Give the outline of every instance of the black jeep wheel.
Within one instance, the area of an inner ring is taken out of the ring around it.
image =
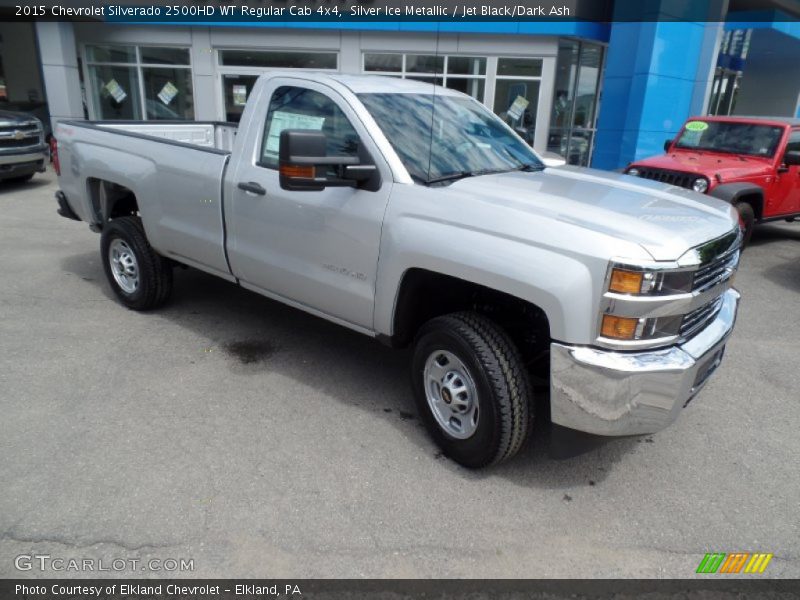
[[[743,201],[734,204],[744,227],[743,234],[742,248],[748,245],[750,241],[755,223],[755,214],[752,205],[747,202]]]

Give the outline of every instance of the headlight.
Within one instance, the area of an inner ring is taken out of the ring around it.
[[[701,177],[694,180],[692,184],[692,189],[697,192],[701,193],[705,193],[708,189],[709,181],[705,178]]]
[[[603,314],[600,324],[600,336],[608,340],[629,342],[655,340],[674,337],[679,334],[683,316],[645,317],[632,317],[614,314],[615,300],[626,301],[619,296],[638,297],[677,295],[692,292],[694,274],[692,270],[684,269],[650,269],[620,264],[612,263],[607,280],[607,292],[605,296],[609,302],[609,313]]]
[[[691,291],[693,282],[693,272],[686,270],[673,271],[667,270],[645,270],[622,266],[612,266],[609,278],[608,291],[621,294],[638,295],[662,295],[686,293]]]
[[[639,169],[635,168],[631,168],[625,173],[631,176],[639,176],[640,172]]]
[[[676,316],[640,318],[621,317],[607,314],[603,316],[601,327],[601,336],[610,340],[629,341],[638,341],[655,340],[674,337],[679,334],[683,316]]]

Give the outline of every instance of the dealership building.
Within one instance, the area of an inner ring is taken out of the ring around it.
[[[426,21],[315,23],[264,20],[252,23],[122,24],[99,20],[0,24],[3,100],[8,107],[20,109],[46,102],[51,118],[238,121],[257,76],[274,69],[379,74],[430,81],[470,94],[502,117],[538,150],[561,154],[571,163],[610,169],[620,168],[632,160],[661,152],[664,140],[674,135],[688,115],[727,114],[800,116],[800,9],[794,0],[696,0],[690,3],[659,0],[648,2],[644,21],[627,20],[622,0],[608,4],[604,22],[572,21]],[[673,14],[672,5],[690,6],[690,14]]]

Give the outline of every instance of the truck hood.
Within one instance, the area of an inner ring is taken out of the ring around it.
[[[35,117],[29,114],[10,111],[0,110],[0,126],[11,126],[25,124],[37,121]]]
[[[743,157],[721,153],[697,152],[682,150],[668,154],[637,161],[630,166],[654,168],[696,174],[708,178],[713,184],[720,180],[724,182],[747,177],[766,175],[770,173],[772,159],[766,159],[758,157]]]
[[[532,214],[579,226],[588,230],[637,244],[657,261],[677,260],[691,248],[729,233],[738,223],[735,211],[728,203],[695,192],[615,173],[583,168],[561,167],[535,172],[513,172],[487,175],[459,180],[450,186],[453,192],[472,197],[473,201],[491,204],[494,210],[508,209]]]

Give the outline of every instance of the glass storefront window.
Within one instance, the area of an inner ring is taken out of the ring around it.
[[[363,72],[396,76],[440,85],[466,93],[481,102],[485,102],[487,66],[487,57],[468,56],[374,53],[364,53]]]
[[[276,51],[242,50],[220,50],[219,55],[221,65],[226,66],[269,68],[311,69],[330,70],[338,69],[338,54],[334,52],[298,52]]]
[[[138,120],[142,118],[140,89],[137,69],[132,67],[103,65],[94,65],[89,67],[89,73],[93,103],[96,114],[92,117],[101,120]]]
[[[508,79],[497,78],[495,85],[495,95],[493,107],[493,111],[504,120],[529,144],[533,145],[540,86],[540,80]]]
[[[547,149],[564,157],[569,164],[587,166],[590,160],[596,128],[598,93],[604,51],[603,46],[569,40],[562,40],[559,45],[553,103]]]
[[[136,52],[134,46],[87,46],[86,50],[87,54],[87,61],[93,63],[136,63]]]
[[[448,56],[447,75],[485,75],[487,59],[484,57],[472,57]]]
[[[541,77],[543,60],[542,59],[524,58],[499,58],[497,72],[498,76],[538,77]]]
[[[225,120],[231,122],[238,122],[240,119],[250,93],[257,80],[258,75],[223,75],[222,77],[225,113]]]
[[[403,54],[382,54],[370,53],[364,55],[364,71],[369,72],[394,72],[398,73],[402,71]]]
[[[141,58],[141,62],[145,64],[185,65],[190,65],[189,51],[188,48],[147,47],[140,47]]]
[[[405,69],[407,73],[419,73],[442,74],[444,71],[444,56],[426,55],[409,55],[406,55],[406,65]]]
[[[144,67],[142,71],[143,75],[144,93],[146,116],[147,120],[189,120],[193,118],[194,110],[191,81],[191,71],[187,69],[179,69]]]
[[[98,46],[86,46],[87,71],[89,75],[90,117],[94,119],[113,120],[189,120],[194,118],[193,88],[189,49],[174,47]]]

